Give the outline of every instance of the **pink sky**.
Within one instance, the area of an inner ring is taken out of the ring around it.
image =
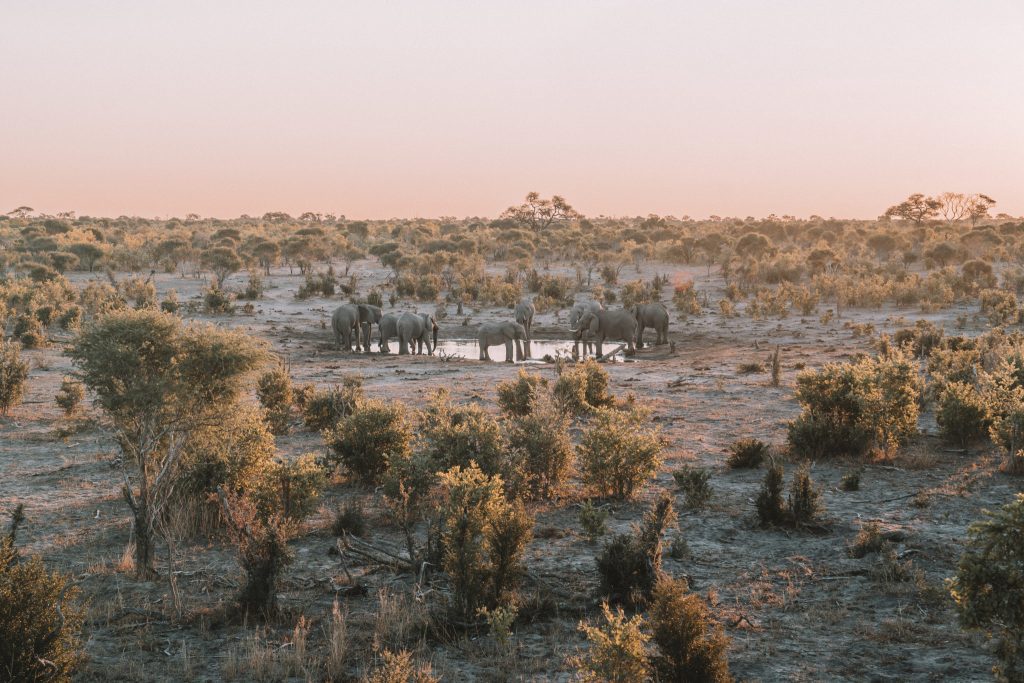
[[[0,213],[24,204],[49,213],[66,210],[92,215],[181,216],[188,212],[224,217],[278,210],[334,212],[353,218],[495,215],[531,190],[561,194],[586,215],[768,215],[874,217],[912,192],[985,192],[998,200],[996,211],[1024,215],[1024,2],[991,0],[625,2],[594,0],[531,2],[348,2],[10,0],[0,8]]]

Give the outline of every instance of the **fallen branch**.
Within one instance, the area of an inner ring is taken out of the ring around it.
[[[599,362],[604,362],[611,358],[625,348],[625,344],[621,344],[613,350],[601,356],[596,360]]]

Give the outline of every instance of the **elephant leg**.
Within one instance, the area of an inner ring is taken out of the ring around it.
[[[370,342],[372,326],[368,322],[365,326],[363,341],[364,351],[366,353],[371,353]]]
[[[603,346],[601,341],[596,341],[595,344],[596,350],[595,354],[598,359],[603,355]]]
[[[407,340],[403,336],[399,336],[399,355],[409,355],[409,350]]]
[[[528,357],[528,353],[527,355],[522,347],[522,343],[519,339],[515,341],[516,348],[517,360],[521,361]]]
[[[505,342],[506,354],[505,362],[509,363],[513,363],[513,344],[512,340],[508,340]]]
[[[636,348],[643,348],[643,335],[645,327],[642,323],[638,324],[636,339]]]

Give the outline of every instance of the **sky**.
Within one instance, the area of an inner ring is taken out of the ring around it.
[[[997,199],[996,211],[1024,216],[1024,3],[1019,0],[722,0],[710,1],[500,0],[327,1],[193,0],[0,0],[0,213],[25,204],[41,212],[102,216],[260,215],[266,211],[330,212],[355,218],[495,216],[531,191],[562,196],[585,215],[755,216],[780,215],[874,218],[913,192],[983,192]]]

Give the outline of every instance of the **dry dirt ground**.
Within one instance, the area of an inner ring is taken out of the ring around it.
[[[668,573],[689,577],[692,588],[711,600],[731,639],[728,658],[737,680],[988,681],[993,660],[980,636],[962,632],[942,582],[953,574],[968,525],[1021,490],[1022,482],[998,472],[994,452],[953,450],[937,440],[932,415],[922,415],[920,436],[891,462],[812,462],[810,475],[821,488],[830,528],[821,534],[760,530],[753,521],[753,502],[765,470],[729,471],[723,449],[740,437],[753,436],[779,446],[785,442],[785,424],[799,412],[791,392],[796,371],[867,351],[871,342],[846,328],[849,322],[873,322],[879,331],[893,330],[926,316],[956,333],[956,317],[968,314],[966,333],[980,332],[966,307],[925,316],[914,310],[853,311],[825,324],[817,317],[759,321],[706,314],[670,324],[674,353],[664,346],[641,352],[635,361],[607,364],[615,394],[633,393],[650,406],[670,445],[663,469],[636,501],[609,505],[611,532],[629,529],[660,490],[675,491],[671,471],[685,464],[710,469],[714,496],[707,510],[688,512],[678,492],[679,526],[668,536],[686,538],[689,555],[665,560]],[[321,510],[294,544],[297,558],[284,579],[281,601],[289,615],[264,630],[212,623],[202,615],[231,598],[240,578],[230,548],[221,543],[185,544],[176,572],[186,618],[174,618],[168,581],[137,582],[122,563],[130,527],[114,448],[94,408],[70,423],[52,402],[62,377],[73,370],[56,337],[48,348],[24,353],[33,362],[26,402],[0,423],[0,509],[22,502],[28,515],[19,542],[74,578],[88,603],[83,680],[318,680],[314,663],[322,654],[332,603],[348,582],[328,527],[336,504],[356,497],[367,505],[371,541],[399,545],[397,529],[389,524],[374,493],[337,481],[326,490]],[[536,609],[526,610],[507,646],[482,633],[427,640],[416,651],[447,681],[568,681],[573,674],[565,659],[584,643],[576,624],[597,611],[595,556],[601,548],[582,537],[577,508],[586,495],[575,486],[564,498],[537,506],[536,536],[527,554]],[[328,385],[350,372],[363,375],[367,394],[420,405],[439,387],[448,387],[456,400],[481,399],[493,405],[495,383],[513,376],[517,367],[468,359],[343,354],[332,347],[328,316],[341,299],[294,300],[301,278],[282,270],[267,279],[268,289],[253,315],[220,316],[214,320],[264,338],[289,362],[294,381]],[[359,675],[374,642],[386,645],[430,596],[414,592],[415,576],[350,558],[348,569],[368,594],[338,598],[352,642],[349,674]],[[846,551],[863,524],[872,519],[897,535],[904,581],[877,554],[854,560]],[[451,307],[440,337],[470,338],[476,323],[510,316],[510,310],[466,308],[467,327]],[[782,386],[773,389],[766,373],[740,374],[739,364],[765,360],[776,344],[782,349]],[[285,456],[324,449],[322,439],[297,426],[277,443]],[[722,298],[723,282],[697,268],[669,275],[692,278],[713,304]],[[534,334],[541,339],[566,340],[564,313],[539,315]],[[184,302],[198,295],[202,282],[165,275],[156,278],[160,295],[175,287]],[[864,467],[859,492],[838,489],[843,474]],[[306,652],[291,641],[300,614],[308,620]],[[383,276],[364,262],[359,288]],[[554,366],[539,364],[530,369],[553,378]],[[665,270],[649,264],[642,274],[645,279]],[[787,484],[798,463],[786,462]]]

